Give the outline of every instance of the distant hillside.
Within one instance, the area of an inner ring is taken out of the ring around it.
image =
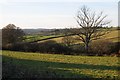
[[[27,34],[33,34],[46,31],[51,31],[51,29],[46,29],[40,28],[38,29],[23,29],[23,31]]]
[[[37,29],[23,29],[23,30],[25,33],[30,35],[33,34],[47,35],[58,35],[63,34],[68,31],[65,30],[67,29],[49,29],[39,28]]]

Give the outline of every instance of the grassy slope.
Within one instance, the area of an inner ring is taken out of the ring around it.
[[[3,59],[3,64],[10,63],[9,65],[13,64],[17,67],[14,67],[14,69],[20,67],[21,69],[19,73],[21,72],[23,73],[22,75],[30,76],[33,75],[39,75],[40,78],[40,75],[44,77],[75,77],[88,78],[111,78],[116,77],[118,76],[118,72],[117,68],[119,65],[118,58],[116,57],[103,57],[85,56],[75,56],[65,55],[51,54],[47,54],[29,53],[19,52],[7,51],[3,51],[3,55],[2,53]],[[24,73],[24,71],[28,71],[28,73]],[[7,70],[3,68],[3,71],[5,71]],[[37,73],[39,73],[40,74],[35,74]],[[3,67],[5,67],[4,64]],[[13,73],[12,77],[14,75]],[[8,69],[8,64],[7,67]],[[9,70],[11,70],[10,68]]]
[[[53,35],[47,36],[33,35],[26,35],[28,36],[24,36],[24,40],[22,41],[27,42],[33,42],[39,40],[49,39],[50,38],[61,37],[63,35],[55,35],[57,36]]]
[[[52,36],[42,36],[36,35],[32,35],[30,36],[24,36],[25,40],[24,38],[24,41],[29,42],[39,40],[49,38],[54,37],[54,35]]]
[[[118,33],[120,30],[114,30],[104,36],[103,37],[102,39],[105,40],[103,39],[109,40],[115,42],[120,42],[118,41],[120,38],[120,36],[118,36]]]
[[[120,39],[120,38],[118,35],[119,30],[114,30],[112,31],[101,38],[103,40],[109,40],[113,42],[120,42],[117,40]],[[53,35],[49,36],[42,36],[44,37],[36,36],[30,36],[35,38],[29,38],[28,36],[28,39],[26,35],[26,41],[30,42],[35,40],[46,39],[52,37],[54,37],[54,35],[52,36]],[[60,38],[47,39],[49,40],[53,40],[59,43],[63,42],[62,41],[62,38],[64,37],[58,37]],[[81,43],[81,41],[76,41],[77,43]],[[39,41],[41,42],[48,41],[46,40],[42,40],[44,41]],[[118,37],[119,37],[119,38],[118,38]]]
[[[100,39],[103,40],[109,40],[113,42],[120,42],[118,41],[120,38],[120,36],[118,36],[118,33],[120,30],[114,30],[109,33],[105,35]],[[57,42],[61,42],[62,40],[62,38],[56,38],[51,40],[55,40]],[[79,42],[81,41],[76,41]]]

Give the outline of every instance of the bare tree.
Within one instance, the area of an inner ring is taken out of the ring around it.
[[[64,37],[62,39],[62,43],[63,43],[67,46],[69,47],[75,43],[75,38],[71,35],[75,35],[71,33],[71,29],[69,28],[65,28],[63,33],[64,35]]]
[[[71,45],[75,43],[75,41],[73,37],[74,36],[67,36],[66,34],[66,36],[62,38],[62,41],[65,45],[69,47]]]
[[[96,40],[102,38],[100,37],[104,35],[109,32],[108,31],[108,30],[104,28],[108,28],[104,26],[106,26],[111,22],[104,19],[108,16],[107,15],[103,15],[103,12],[99,13],[98,15],[94,12],[93,12],[88,8],[85,6],[83,6],[78,12],[76,19],[77,23],[79,24],[80,28],[78,29],[73,30],[75,34],[79,36],[79,40],[81,40],[85,45],[86,52],[88,53],[89,48],[89,44],[92,40]]]

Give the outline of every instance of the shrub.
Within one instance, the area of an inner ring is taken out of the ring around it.
[[[112,48],[111,53],[119,53],[120,49],[119,44],[120,46],[120,42],[117,42],[113,43],[113,44]]]
[[[86,46],[82,43],[78,44],[75,44],[70,47],[73,49],[74,54],[80,54],[78,55],[85,53],[85,49],[84,46]]]
[[[70,46],[74,44],[75,43],[75,39],[71,36],[66,36],[62,38],[62,43],[67,46]]]
[[[46,41],[42,43],[41,44],[40,42],[38,47],[40,52],[51,53],[58,53],[60,54],[65,53],[63,54],[67,53],[66,54],[70,51],[68,47],[64,46],[59,43],[56,43],[55,41],[49,40],[51,41]]]
[[[70,54],[71,50],[71,49],[66,46],[61,45],[63,44],[57,43],[55,41],[49,40],[51,41],[47,41],[39,43],[29,43],[25,42],[23,43],[24,42],[20,43],[16,43],[9,45],[7,46],[9,47],[4,48],[4,49],[16,51],[32,52],[38,52],[47,53],[62,54]]]
[[[99,41],[95,41],[90,44],[90,52],[96,55],[101,55],[101,56],[105,54],[110,55],[110,54],[114,48],[115,46],[115,44],[114,43],[107,40],[97,40]]]

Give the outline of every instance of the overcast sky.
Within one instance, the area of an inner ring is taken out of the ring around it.
[[[78,10],[84,5],[85,5],[90,8],[90,9],[99,13],[101,11],[108,15],[107,20],[112,20],[111,24],[109,25],[117,26],[118,24],[118,1],[120,0],[104,0],[104,2],[102,2],[99,0],[57,0],[37,0],[1,0],[0,5],[0,29],[8,24],[14,24],[18,27],[23,28],[63,28],[74,27],[78,26],[74,18],[75,17]]]

